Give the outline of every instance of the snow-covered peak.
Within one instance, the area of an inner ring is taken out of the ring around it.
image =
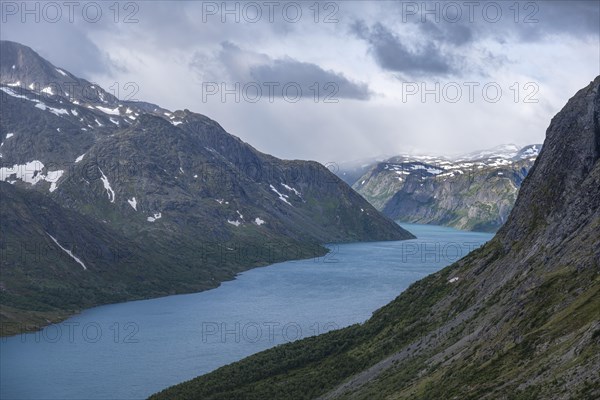
[[[511,159],[515,157],[519,151],[520,147],[514,144],[503,144],[492,148],[486,149],[464,154],[456,158],[457,161],[468,161],[484,159],[489,158],[498,158]]]

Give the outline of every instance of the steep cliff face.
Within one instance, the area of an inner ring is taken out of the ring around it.
[[[378,209],[391,218],[404,222],[446,225],[464,230],[495,231],[505,222],[515,201],[521,184],[538,155],[541,145],[531,145],[520,149],[513,145],[507,145],[484,151],[480,151],[452,159],[429,156],[398,156],[376,164],[353,184],[353,188]]]
[[[9,223],[0,223],[0,246],[4,256],[0,281],[1,321],[17,321],[27,313],[55,313],[114,301],[206,289],[234,276],[237,272],[256,266],[288,259],[312,257],[326,252],[321,243],[407,239],[414,237],[381,214],[319,162],[281,160],[263,153],[225,131],[217,122],[188,110],[172,112],[148,103],[121,101],[99,87],[56,67],[24,45],[0,41],[0,77],[0,189],[3,196],[14,201],[3,201],[1,212]],[[112,264],[103,258],[124,247],[128,250],[127,265],[115,260]],[[43,249],[30,251],[35,257],[22,257],[19,248],[34,245]],[[47,249],[72,255],[55,260],[47,257]],[[98,232],[97,238],[82,232]]]
[[[552,120],[542,152],[524,182],[516,204],[506,223],[493,240],[458,262],[414,284],[391,303],[376,312],[366,323],[269,350],[158,394],[154,398],[219,399],[231,398],[366,399],[401,398],[431,399],[446,398],[475,399],[592,399],[600,396],[600,75],[587,87],[578,92]]]

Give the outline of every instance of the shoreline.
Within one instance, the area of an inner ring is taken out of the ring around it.
[[[75,310],[56,310],[45,312],[30,310],[23,310],[0,304],[0,340],[3,341],[13,337],[39,332],[49,326],[59,324],[67,320],[88,310],[99,307],[138,301],[150,300],[173,296],[199,293],[218,288],[222,283],[235,280],[242,273],[258,268],[265,267],[283,262],[304,260],[326,256],[332,250],[326,246],[339,243],[320,244],[321,250],[318,254],[315,253],[308,257],[293,258],[271,262],[266,262],[246,268],[236,272],[231,278],[222,280],[217,282],[208,282],[214,284],[203,289],[155,295],[133,298],[124,301],[120,301],[98,304]],[[19,314],[19,317],[9,320],[4,321],[4,315]],[[362,242],[348,242],[351,243],[364,243]]]

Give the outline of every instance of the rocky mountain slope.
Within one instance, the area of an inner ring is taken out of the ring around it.
[[[521,149],[514,145],[503,145],[492,149],[475,152],[452,159],[434,156],[397,156],[375,164],[362,176],[353,183],[353,188],[357,191],[379,210],[391,218],[405,222],[445,225],[466,230],[495,231],[505,222],[516,199],[520,185],[534,162],[542,145],[530,145]]]
[[[276,347],[159,393],[153,399],[385,399],[598,399],[600,393],[600,75],[587,87],[579,91],[551,121],[542,151],[524,182],[515,205],[506,223],[492,240],[460,261],[414,284],[388,305],[375,312],[367,322],[323,335]]]
[[[99,87],[49,63],[28,47],[3,40],[0,44],[0,155],[1,231],[0,242],[3,258],[0,280],[0,319],[7,334],[21,329],[6,323],[24,321],[44,323],[58,316],[95,304],[207,289],[245,269],[282,260],[311,257],[326,252],[321,243],[336,242],[408,239],[413,236],[385,217],[326,168],[317,162],[281,160],[260,152],[224,130],[216,121],[187,110],[173,112],[148,103],[121,101]]]

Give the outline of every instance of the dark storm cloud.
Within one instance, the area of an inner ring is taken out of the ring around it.
[[[556,1],[549,0],[534,2],[535,7],[530,7],[526,10],[521,10],[519,17],[519,23],[513,24],[515,30],[519,35],[518,40],[525,42],[536,41],[545,39],[548,35],[568,35],[578,38],[585,36],[600,40],[600,2],[596,0],[568,1]],[[508,5],[503,4],[504,8],[506,9]],[[513,14],[508,14],[509,9],[506,14],[512,16]]]
[[[351,31],[358,37],[366,41],[370,46],[370,50],[380,67],[386,70],[417,75],[433,74],[438,75],[447,75],[453,73],[452,61],[452,57],[443,53],[439,46],[433,41],[425,38],[424,43],[420,43],[414,50],[409,49],[405,43],[409,39],[403,39],[379,22],[369,28],[364,21],[357,21],[351,27]]]
[[[543,41],[550,35],[562,35],[597,38],[600,31],[600,2],[592,0],[553,1],[517,1],[519,13],[515,18],[515,2],[489,1],[475,2],[474,20],[470,22],[464,2],[451,2],[460,5],[462,14],[457,23],[448,22],[456,15],[441,15],[438,21],[433,15],[426,15],[424,23],[422,11],[412,15],[405,22],[402,7],[408,4],[416,4],[421,11],[438,3],[441,10],[447,4],[439,1],[421,2],[386,2],[381,5],[381,13],[403,23],[393,28],[384,20],[370,19],[366,22],[350,24],[353,18],[365,18],[363,10],[371,7],[371,2],[358,2],[340,3],[340,10],[345,13],[339,25],[351,24],[352,29],[359,38],[368,42],[372,56],[383,69],[409,75],[447,75],[462,72],[464,67],[470,68],[469,60],[461,58],[462,51],[489,38],[500,43]],[[124,32],[124,38],[137,48],[176,49],[193,52],[200,48],[209,48],[222,41],[232,41],[250,49],[253,43],[269,41],[274,35],[301,35],[303,25],[286,23],[282,18],[276,18],[275,23],[268,23],[264,17],[260,24],[222,23],[219,15],[203,20],[202,2],[169,1],[140,2],[135,24],[115,23],[109,3],[102,3],[103,17],[98,23],[86,23],[78,13],[74,24],[66,22],[64,17],[59,23],[21,23],[21,15],[10,16],[0,29],[4,39],[17,41],[29,45],[51,60],[59,60],[64,67],[82,76],[102,74],[117,75],[123,71],[118,59],[112,57],[108,50],[97,48],[102,45],[97,38],[110,32]],[[335,73],[324,70],[318,66],[314,68],[287,60],[271,63],[270,68],[257,68],[255,73],[263,75],[269,71],[281,75],[281,68],[290,68],[295,75],[321,75],[326,81],[336,74],[342,91],[352,98],[364,96],[364,88]],[[491,2],[502,7],[502,18],[497,22],[491,23],[482,16],[483,8]],[[406,37],[404,30],[407,26],[413,35],[418,31],[418,37]],[[120,19],[128,15],[128,11],[121,9]],[[290,56],[298,57],[292,48]]]
[[[277,83],[280,88],[291,83],[301,88],[303,97],[314,97],[317,93],[321,100],[325,97],[332,99],[346,98],[346,99],[369,100],[371,93],[367,84],[354,82],[347,78],[342,74],[331,70],[327,70],[313,63],[303,62],[290,57],[274,58],[267,55],[245,50],[230,42],[225,42],[218,57],[222,65],[228,72],[233,81],[243,83]],[[280,89],[274,91],[275,97],[281,97],[284,93]]]
[[[436,0],[421,2],[393,2],[391,12],[405,23],[420,25],[419,29],[433,40],[461,45],[490,37],[496,37],[500,42],[511,37],[517,41],[528,42],[543,40],[549,35],[591,36],[597,38],[600,31],[600,2],[596,0],[581,0],[503,1],[452,2],[444,3]]]
[[[305,62],[301,62],[291,58],[285,58],[274,60],[270,63],[252,67],[250,71],[251,76],[256,80],[260,82],[270,81],[277,82],[293,82],[298,83],[305,93],[310,93],[311,88],[317,83],[320,90],[326,90],[332,97],[366,100],[371,96],[367,85],[362,83],[358,84],[350,81],[341,74],[331,71],[326,71],[317,65]],[[330,85],[328,90],[327,85]]]
[[[466,57],[463,53],[486,40],[491,40],[501,43],[526,43],[547,40],[554,36],[568,36],[576,38],[589,38],[600,41],[600,1],[589,0],[575,1],[562,1],[550,0],[512,2],[490,1],[472,2],[470,8],[459,2],[451,2],[460,8],[457,14],[455,6],[446,8],[447,4],[439,1],[419,2],[398,2],[390,4],[389,14],[396,16],[395,20],[403,22],[394,28],[381,22],[376,22],[369,26],[367,22],[360,20],[350,25],[351,32],[369,44],[369,52],[382,69],[410,76],[444,76],[476,71],[484,75],[489,72],[481,68],[495,68],[505,63],[506,57],[501,54],[494,54],[488,51],[485,57],[480,54],[477,60]],[[489,64],[490,59],[501,61]],[[407,13],[407,3],[412,7]]]

